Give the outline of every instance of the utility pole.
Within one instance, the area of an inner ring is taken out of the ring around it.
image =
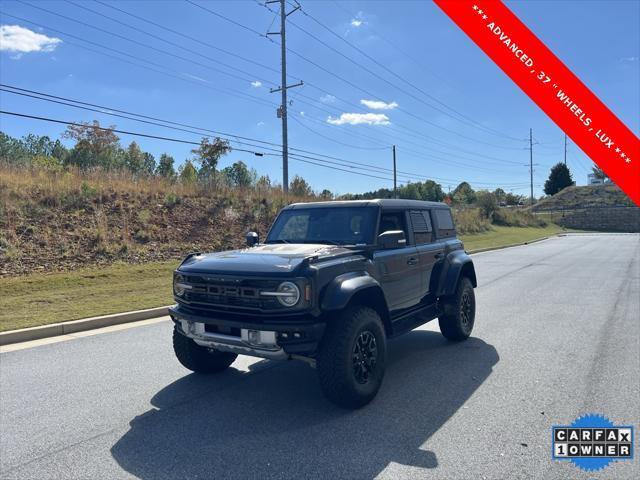
[[[397,186],[396,179],[397,181],[396,172],[396,147],[394,144],[392,148],[393,152],[393,172],[394,198],[398,199],[397,190]]]
[[[287,115],[288,117],[287,89],[303,85],[302,80],[300,83],[287,86],[286,59],[286,19],[288,16],[301,8],[297,1],[295,0],[296,7],[288,13],[286,11],[286,0],[268,0],[265,4],[280,3],[280,13],[281,27],[279,32],[267,32],[267,35],[281,35],[281,87],[274,89],[270,89],[270,93],[281,92],[281,105],[278,110],[278,117],[282,119],[282,146],[283,178],[283,191],[287,194],[289,189],[288,172],[288,128]]]
[[[530,182],[530,204],[533,205],[533,152],[532,145],[533,147],[532,138],[532,128],[530,128]]]
[[[567,161],[567,136],[565,133],[564,138],[564,163],[566,167]]]

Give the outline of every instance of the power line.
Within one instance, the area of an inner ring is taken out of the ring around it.
[[[184,1],[201,9],[215,16],[246,30],[259,36],[270,40],[266,35],[252,28],[238,22],[230,18],[218,13],[190,0],[184,0]]]
[[[333,71],[326,68],[302,54],[290,48],[286,48],[288,52],[328,74],[352,87],[373,98],[378,98],[380,97],[364,89],[360,86],[337,74]],[[448,132],[471,141],[491,146],[495,148],[514,149],[520,149],[520,147],[508,147],[493,144],[469,137],[449,128],[439,125],[409,111],[399,108],[398,110],[422,122],[434,127]],[[190,0],[184,0],[198,6],[204,10],[235,25],[240,26],[246,29],[253,30],[236,21],[196,4]],[[305,33],[311,36],[322,44],[335,51],[340,55],[345,57],[352,63],[358,64],[359,63],[343,54],[316,37],[312,34],[302,29]],[[260,4],[271,12],[276,13],[268,5]],[[308,82],[307,85],[318,88]],[[388,82],[388,81],[381,77],[383,81]],[[295,25],[292,21],[290,25]]]
[[[279,73],[278,70],[270,66],[249,58],[242,56],[237,53],[227,50],[215,45],[171,28],[167,26],[152,21],[144,17],[142,17],[103,1],[99,0],[93,0],[96,2],[104,6],[141,21],[184,38],[233,57],[268,70],[275,73]]]
[[[324,46],[382,81],[431,108],[459,121],[461,120],[448,113],[428,103],[416,96],[386,79],[370,69],[346,55],[303,28],[292,22],[292,25]],[[491,146],[497,148],[520,148],[518,147],[507,147],[486,142],[464,135],[456,131],[442,126],[411,113],[403,108],[398,107],[398,110],[434,127],[441,129],[475,142]],[[314,18],[307,14],[305,14],[311,18],[333,34],[378,64],[383,66],[383,68],[388,69],[357,47],[350,44],[350,43]],[[347,81],[351,85],[368,95],[374,98],[379,98],[379,96],[365,90],[361,87]],[[344,81],[345,79],[313,63],[316,67],[321,68],[326,72]],[[308,61],[309,60],[294,51],[291,52],[303,59]],[[505,136],[508,138],[519,141],[523,140]],[[391,72],[396,76],[396,72]]]
[[[132,65],[142,68],[203,87],[215,91],[225,93],[225,94],[265,105],[272,107],[276,106],[276,104],[255,96],[242,92],[223,87],[213,87],[209,81],[202,79],[198,81],[161,70],[166,68],[162,65],[151,61],[101,44],[48,26],[40,23],[36,22],[14,15],[3,12],[4,16],[19,20],[41,28],[45,28],[51,31],[104,49],[154,66],[159,68],[150,67],[117,56],[76,43],[66,40],[65,43]],[[185,74],[193,78],[200,78],[195,75]]]
[[[177,143],[195,145],[200,145],[200,142],[189,141],[187,140],[155,135],[129,131],[105,127],[101,127],[94,125],[87,125],[91,128],[103,131],[109,131],[122,134],[172,142]],[[2,114],[26,118],[73,126],[87,126],[86,124],[43,117],[2,110],[0,110],[0,114]],[[257,156],[262,156],[266,154],[260,152],[232,147],[232,150],[244,152],[253,154]]]
[[[195,54],[200,55],[199,53],[176,44],[156,35],[144,31],[101,13],[94,10],[78,4],[69,0],[65,0],[69,3],[106,18],[129,28],[135,30],[172,45]],[[183,36],[188,39],[202,43],[197,39],[193,37],[182,35],[181,33],[167,27],[145,19],[100,1],[101,0],[95,0],[101,4],[114,9],[125,14],[149,23],[153,25]],[[247,59],[243,57],[238,57],[262,67],[267,68],[273,71],[278,71],[265,65]],[[235,69],[248,75],[252,75],[252,73],[237,69]],[[204,55],[207,59],[215,61],[216,60]],[[266,80],[263,80],[267,83],[273,83]],[[226,64],[230,68],[236,68]],[[228,53],[228,52],[223,50],[223,52]],[[205,43],[205,45],[212,45]]]
[[[265,145],[276,147],[281,146],[275,143],[237,135],[231,133],[218,131],[163,119],[106,106],[53,95],[4,84],[0,84],[5,92],[21,95],[40,100],[52,101],[66,106],[70,106],[109,115],[172,129],[200,135],[205,132],[232,137],[226,139],[237,143],[274,151],[274,148]],[[320,162],[328,162],[325,158],[339,161],[330,163],[336,165],[345,165],[352,170],[357,167],[372,171],[382,170],[391,172],[391,169],[374,166],[370,164],[350,161],[337,157],[295,148],[293,150],[315,156],[295,154],[303,158]],[[403,176],[456,182],[459,180],[443,179],[409,172],[399,171]],[[199,132],[176,127],[170,125],[175,125],[200,130]],[[478,184],[492,185],[495,183],[483,182],[472,182]],[[6,87],[20,91],[15,92],[6,89]],[[258,146],[247,141],[264,144]],[[50,98],[40,98],[35,95],[41,95]],[[142,118],[134,118],[124,115],[132,115]],[[65,102],[73,102],[80,105],[75,105]],[[424,159],[423,155],[419,158]],[[316,157],[325,157],[323,159]]]
[[[520,139],[506,135],[498,131],[489,128],[483,125],[436,98],[402,76],[398,74],[360,48],[355,45],[342,36],[338,34],[329,27],[307,12],[303,8],[302,13],[335,37],[355,50],[362,55],[393,76],[421,93],[426,97],[434,101],[463,118],[467,122],[463,122],[480,129],[488,133],[512,140],[520,141]],[[463,121],[451,114],[429,104],[422,102],[440,112],[459,121]],[[409,94],[404,89],[399,90]],[[414,98],[419,99],[411,95]]]
[[[34,95],[25,95],[42,100],[48,100],[45,98],[41,98],[34,96],[36,95],[64,101],[86,106],[93,107],[100,110],[93,110],[101,113],[111,115],[111,112],[115,112],[173,125],[199,130],[217,135],[232,137],[278,147],[282,146],[276,143],[259,140],[230,133],[206,128],[199,127],[188,124],[167,120],[152,116],[141,114],[106,106],[72,99],[18,87],[6,84],[0,83],[0,90],[15,94],[21,94],[6,89],[8,88],[22,92],[26,92]]]
[[[109,131],[121,134],[172,142],[176,143],[194,145],[200,145],[200,142],[196,142],[182,139],[178,139],[170,137],[154,135],[118,129],[88,125],[91,128],[104,131]],[[322,167],[343,171],[357,175],[391,181],[390,177],[383,177],[355,171],[355,167],[350,167],[351,169],[340,168],[333,165],[324,164],[322,160],[296,154],[292,154],[293,160]],[[0,114],[2,114],[60,124],[75,126],[88,126],[85,124],[45,117],[0,110]],[[278,156],[278,154],[272,153],[259,152],[240,148],[232,147],[232,150],[241,152],[250,153],[256,156]]]
[[[219,73],[249,83],[256,79],[252,78],[243,77],[197,61],[153,46],[116,33],[112,31],[73,18],[21,0],[16,1],[47,13],[104,33],[120,39],[178,59]],[[93,11],[87,7],[81,6],[79,7],[89,11],[98,15],[116,22],[122,25],[146,34],[170,44],[176,46],[176,44],[168,41],[157,36],[140,30],[100,13]],[[218,60],[214,59],[213,60],[235,70],[240,70],[236,68]],[[202,56],[210,60],[212,58],[190,50],[191,53]],[[266,83],[275,84],[267,80],[260,79]],[[241,71],[246,74],[251,75],[247,72]],[[185,49],[178,45],[179,48]],[[72,1],[70,3],[75,5]]]
[[[273,105],[263,100],[243,92],[233,92],[235,93],[224,92],[235,96],[242,95],[250,99],[257,101],[259,101],[268,105]],[[114,49],[98,44],[95,42],[91,42],[83,39],[79,37],[75,37],[75,38],[79,38],[80,40],[100,46],[101,48],[105,48],[111,50],[111,51],[115,51],[121,54],[126,55],[130,57],[139,59],[139,57],[136,57],[126,53],[118,51]],[[108,18],[112,20],[122,24],[130,28],[135,29],[137,29],[136,28],[114,19],[111,17],[106,16],[106,18]],[[81,23],[85,25],[91,25],[84,23],[86,22],[80,22],[69,17],[62,16],[64,18],[65,18]],[[92,10],[85,7],[80,7],[93,12],[99,15],[104,16],[104,15]],[[161,65],[159,65],[144,59],[140,59],[141,61],[145,61],[154,65],[161,67]],[[34,5],[34,8],[39,8],[42,10],[52,13],[56,15],[60,16],[54,12],[51,12],[45,9],[40,8],[41,7],[35,7]],[[166,51],[159,50],[145,44],[143,44],[143,45],[156,50],[163,52],[165,52]],[[170,75],[169,73],[169,75],[182,80],[186,80],[181,77],[177,77],[174,75]],[[52,29],[50,28],[51,30],[60,32],[67,35],[71,35],[65,33],[58,30]],[[162,39],[152,34],[148,34],[156,38],[157,38],[164,41],[164,39]],[[112,57],[123,61],[127,61],[118,57]],[[171,42],[168,43],[170,43],[184,49],[184,48],[178,45]],[[191,37],[186,37],[196,41],[198,40]],[[114,7],[113,7],[120,11],[124,12],[122,13],[128,13]],[[145,66],[139,65],[140,66],[144,68],[150,68]],[[116,37],[123,38],[123,37],[119,35],[115,35],[118,36]],[[154,24],[154,25],[158,25],[159,27],[163,27],[158,24]],[[105,55],[104,52],[97,52]],[[75,5],[74,2],[68,2],[70,3]],[[250,75],[252,75],[250,73],[246,72],[244,72]],[[105,30],[101,29],[98,30],[104,31],[106,32]],[[249,79],[245,79],[243,80],[249,81]],[[82,48],[86,48],[87,47],[81,46]],[[166,74],[166,72],[159,72],[162,73]],[[272,82],[269,82],[265,80],[265,82],[270,83]],[[185,58],[183,57],[178,57],[183,59]],[[151,70],[156,71],[155,69],[151,69]],[[147,33],[148,35],[147,31],[142,33]],[[188,61],[190,59],[184,59]],[[229,73],[223,72],[221,72],[227,74]],[[202,64],[197,63],[201,66]],[[515,162],[509,162],[512,163],[517,163]],[[33,23],[35,22],[31,22],[29,23]],[[186,51],[190,51],[192,50],[188,50]],[[209,58],[211,57],[207,57],[205,58]],[[128,62],[126,63],[130,63],[132,62]],[[192,82],[190,83],[194,83],[196,82]],[[193,52],[196,53],[197,55],[197,52]],[[216,71],[218,71],[217,68]],[[235,67],[230,67],[233,68]],[[509,161],[504,161],[507,162]]]
[[[383,177],[362,172],[361,170],[377,173],[383,173],[377,171],[391,171],[393,170],[355,162],[351,162],[354,164],[346,164],[339,162],[335,162],[297,153],[291,153],[292,159],[301,162],[350,173],[363,176],[391,181],[391,177]],[[187,140],[164,136],[148,134],[134,131],[103,127],[91,125],[91,128],[128,135],[192,145],[200,145],[200,142],[191,141]],[[0,114],[3,114],[60,124],[69,125],[82,126],[85,124],[80,123],[8,111],[0,110]],[[250,153],[256,156],[279,156],[279,153],[267,152],[262,152],[235,147],[231,150],[241,152]],[[410,181],[409,175],[413,174],[400,171],[405,182]],[[273,150],[272,148],[252,145],[262,149]],[[481,184],[484,182],[471,182],[475,184]],[[490,185],[499,185],[492,182]],[[509,185],[502,185],[506,187]]]

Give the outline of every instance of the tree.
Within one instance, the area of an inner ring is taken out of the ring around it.
[[[320,194],[320,196],[322,199],[329,200],[333,199],[334,195],[333,194],[330,190],[326,189],[324,189]]]
[[[62,134],[63,138],[74,139],[76,143],[65,161],[68,163],[77,165],[83,168],[88,168],[96,166],[101,166],[107,169],[121,167],[123,158],[119,151],[119,139],[112,130],[116,127],[111,125],[109,128],[101,128],[99,122],[94,120],[92,123],[84,122],[67,126],[67,130]]]
[[[597,165],[593,165],[592,170],[593,174],[596,179],[605,180],[609,178],[607,174],[599,167]]]
[[[549,176],[544,185],[544,192],[548,195],[554,195],[558,192],[567,187],[573,185],[573,180],[569,168],[564,163],[560,162],[555,165],[551,168]]]
[[[405,199],[409,199],[420,200],[420,192],[419,185],[415,183],[410,182],[400,189],[400,197]]]
[[[129,144],[125,156],[125,166],[134,174],[138,175],[144,173],[145,163],[145,158],[143,152],[135,141],[134,141]]]
[[[239,161],[222,170],[222,174],[228,185],[236,187],[245,188],[250,187],[253,183],[257,175],[256,174],[255,170],[249,170],[244,162]]]
[[[264,192],[265,192],[272,188],[271,181],[270,177],[267,175],[262,175],[264,176],[260,176],[256,182],[256,187],[259,191]]]
[[[484,190],[476,192],[476,202],[482,213],[487,219],[491,219],[498,207],[497,197],[496,197],[495,193]]]
[[[52,172],[59,172],[63,170],[63,165],[61,161],[57,158],[52,156],[42,155],[36,155],[31,158],[31,163],[34,167]]]
[[[30,153],[22,141],[0,132],[0,159],[9,163],[19,165],[26,165],[29,161]]]
[[[156,168],[156,163],[155,158],[152,154],[148,152],[144,152],[143,155],[144,158],[143,163],[143,173],[149,176],[153,175]]]
[[[313,192],[310,186],[301,176],[295,175],[290,183],[289,190],[292,195],[301,197],[310,196],[314,193]]]
[[[200,163],[201,167],[198,173],[202,178],[208,178],[212,175],[215,183],[216,170],[220,158],[228,153],[231,149],[228,141],[215,137],[212,142],[209,138],[204,137],[201,141],[201,143],[198,148],[191,151],[195,156],[194,160]]]
[[[174,158],[164,152],[160,157],[158,165],[156,169],[156,174],[167,179],[172,180],[176,177],[176,172],[174,168]]]
[[[472,188],[468,182],[461,182],[454,190],[452,193],[452,196],[454,203],[461,204],[473,204],[476,200],[476,196],[475,192]]]
[[[420,184],[421,195],[420,196],[421,200],[430,201],[436,201],[440,202],[444,199],[445,195],[440,184],[432,180],[428,180]]]
[[[186,160],[184,165],[180,168],[179,175],[180,181],[187,184],[191,184],[196,182],[197,180],[198,173],[192,162],[190,160]]]
[[[497,189],[493,192],[499,205],[503,205],[506,201],[506,192],[501,188],[495,188]]]
[[[510,192],[506,194],[505,199],[506,204],[510,206],[516,206],[524,203],[524,198],[520,195],[516,195]]]

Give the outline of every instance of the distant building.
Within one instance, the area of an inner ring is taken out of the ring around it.
[[[611,182],[610,178],[606,177],[603,179],[598,178],[592,173],[593,174],[588,174],[588,179],[587,184],[590,185],[605,184],[611,183]]]
[[[587,180],[588,185],[604,184],[604,179],[597,178],[593,173],[589,174],[588,175],[588,182]]]

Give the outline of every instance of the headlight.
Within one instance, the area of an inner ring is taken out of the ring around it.
[[[278,295],[277,296],[278,301],[284,306],[289,307],[295,306],[298,302],[300,298],[300,291],[297,285],[291,282],[283,282],[278,286],[277,291]]]
[[[189,285],[187,285],[183,283],[185,278],[181,275],[177,274],[175,276],[174,274],[173,285],[173,289],[174,293],[176,296],[180,296],[184,295],[186,289],[190,289],[192,287]]]

